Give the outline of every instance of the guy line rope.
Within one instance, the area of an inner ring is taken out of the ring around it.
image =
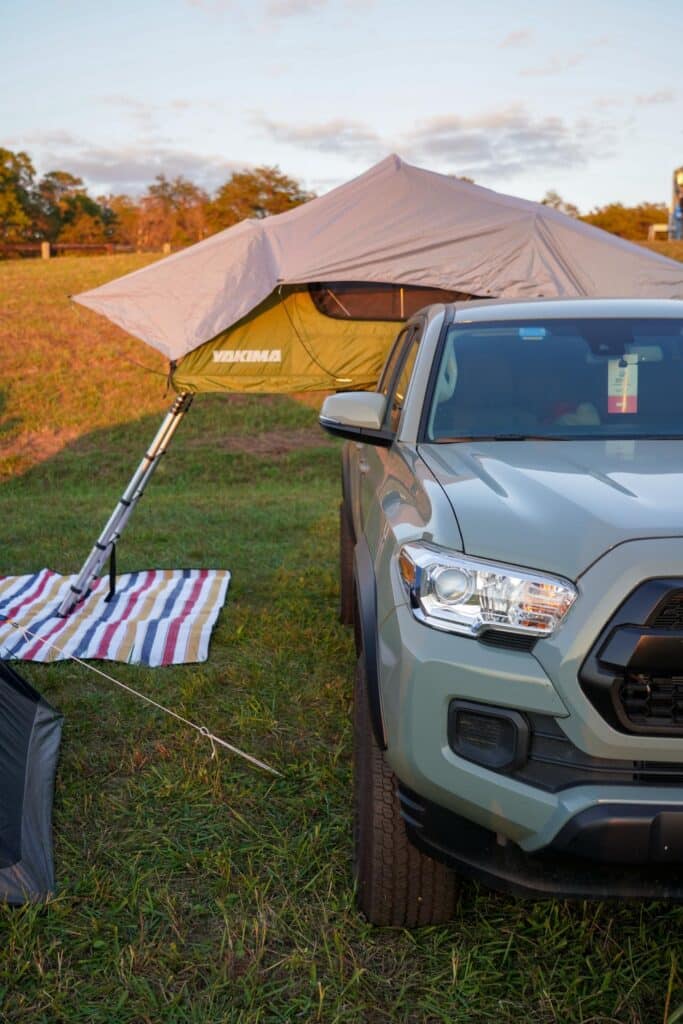
[[[74,656],[69,656],[73,661],[117,686],[123,690],[172,717],[210,741],[212,749],[212,759],[216,757],[216,743],[252,764],[277,777],[283,777],[282,773],[273,768],[264,762],[245,752],[213,733],[205,726],[199,725],[137,690],[87,662]],[[0,620],[6,622],[20,632],[26,638],[32,638],[37,640],[60,653],[64,653],[63,649],[13,620],[0,614]]]

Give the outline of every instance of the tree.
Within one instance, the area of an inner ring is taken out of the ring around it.
[[[56,242],[66,225],[74,221],[78,212],[78,197],[86,195],[82,179],[64,171],[56,170],[45,174],[38,184],[34,198],[34,225],[41,238]]]
[[[140,206],[127,195],[112,195],[98,199],[101,206],[111,212],[111,242],[137,247],[140,227]]]
[[[644,202],[638,205],[630,207],[625,206],[621,203],[611,203],[595,209],[581,218],[583,221],[626,239],[641,241],[647,239],[649,226],[658,223],[668,223],[669,213],[668,207],[662,204]]]
[[[278,167],[260,166],[251,171],[234,172],[228,180],[218,191],[208,208],[208,222],[213,231],[221,230],[247,218],[260,218],[290,210],[314,197],[313,193],[306,192],[298,182],[281,172]]]
[[[75,244],[97,244],[109,242],[108,219],[99,204],[85,195],[86,202],[81,202],[74,204],[69,213],[69,219],[60,230],[58,238],[59,242]]]
[[[16,153],[0,147],[0,240],[7,242],[15,242],[33,238],[35,234],[34,223],[33,188],[35,171],[30,159],[25,152]]]
[[[548,206],[574,218],[580,218],[580,213],[578,207],[571,203],[566,201],[554,190],[548,190],[541,201],[542,205]]]
[[[191,244],[200,240],[207,234],[206,221],[206,212],[209,199],[205,191],[182,176],[170,180],[159,174],[141,201],[138,234],[138,244],[145,248],[159,248],[165,243],[181,246]]]

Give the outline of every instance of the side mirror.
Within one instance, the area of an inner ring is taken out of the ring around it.
[[[346,392],[330,396],[324,400],[319,419],[320,425],[329,432],[337,436],[379,446],[389,446],[393,440],[393,432],[382,429],[386,408],[386,399],[384,395],[374,392]]]

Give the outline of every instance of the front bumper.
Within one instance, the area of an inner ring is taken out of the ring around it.
[[[677,834],[679,817],[683,822],[683,737],[630,735],[618,732],[594,709],[578,682],[579,667],[608,619],[644,577],[683,575],[683,539],[632,541],[612,550],[579,579],[580,598],[556,636],[538,642],[533,651],[492,648],[474,640],[434,630],[416,621],[407,605],[400,604],[385,618],[378,633],[382,710],[388,743],[387,758],[405,789],[431,808],[427,820],[442,822],[441,814],[478,827],[494,837],[492,846],[479,839],[480,852],[474,859],[484,863],[490,846],[490,873],[505,877],[514,875],[510,865],[521,857],[535,876],[553,877],[553,893],[609,895],[613,867],[606,871],[604,883],[589,884],[597,869],[576,837],[569,843],[567,835],[601,832],[604,859],[613,862],[611,838],[622,834],[621,842],[641,851],[637,857],[647,862],[662,830]],[[498,772],[456,754],[448,737],[448,711],[454,699],[512,709],[526,716],[542,716],[560,726],[562,737],[576,753],[573,774],[564,770],[562,785],[545,784],[546,770]],[[652,890],[620,882],[617,891],[674,896],[677,884],[663,876],[683,870],[683,844],[674,839],[668,845],[674,852],[668,866],[658,867]],[[457,856],[457,845],[443,835],[464,834],[460,826],[434,830],[409,823],[412,837],[421,845],[433,841],[443,856]],[[561,887],[547,863],[548,856],[580,865],[581,884]],[[533,880],[519,883],[524,891],[546,891]],[[636,820],[640,821],[641,838],[634,844]],[[517,877],[525,877],[517,864]]]
[[[632,805],[626,810],[618,805],[600,804],[581,813],[569,823],[549,846],[535,854],[524,853],[515,843],[501,841],[500,835],[425,800],[405,787],[399,786],[399,796],[408,834],[412,842],[427,854],[456,868],[460,873],[483,882],[492,888],[522,896],[564,898],[683,899],[683,834],[681,810]],[[643,863],[619,864],[593,858],[624,850],[624,843],[635,857],[643,857]],[[649,855],[654,855],[657,863],[647,863]]]

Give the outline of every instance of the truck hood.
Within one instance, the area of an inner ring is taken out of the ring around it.
[[[549,571],[574,580],[609,549],[628,540],[666,536],[683,536],[683,440],[593,441],[500,441],[421,445],[420,454],[445,491],[458,520],[466,554]]]

